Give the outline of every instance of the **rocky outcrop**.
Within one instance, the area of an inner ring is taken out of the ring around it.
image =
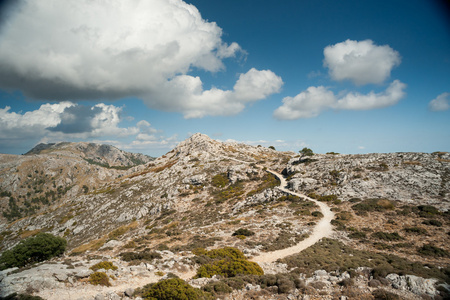
[[[424,279],[424,278],[412,275],[406,275],[390,274],[385,277],[387,278],[395,289],[406,290],[420,296],[421,295],[436,296],[437,292],[435,285],[438,281],[437,279]]]
[[[432,204],[444,210],[450,209],[450,153],[389,153],[387,154],[343,155],[315,155],[308,161],[302,162],[297,158],[292,158],[284,172],[291,176],[289,187],[295,190],[313,192],[324,195],[333,194],[344,200],[352,198],[383,198],[411,203]]]

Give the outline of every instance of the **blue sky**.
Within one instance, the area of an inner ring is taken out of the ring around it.
[[[317,152],[363,153],[413,151],[421,152],[450,151],[450,18],[444,1],[335,1],[331,0],[299,1],[174,0],[128,1],[34,1],[28,0],[1,5],[0,40],[0,153],[22,154],[39,142],[88,141],[111,144],[125,150],[160,156],[193,133],[200,132],[222,141],[231,140],[257,145],[275,146],[277,150],[297,151],[306,146]]]

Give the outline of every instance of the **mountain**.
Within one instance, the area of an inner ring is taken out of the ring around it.
[[[228,299],[244,299],[261,297],[265,299],[290,299],[304,295],[337,295],[357,299],[375,296],[379,288],[411,300],[424,293],[434,297],[440,295],[433,278],[447,280],[444,269],[450,266],[449,250],[450,153],[401,153],[354,155],[318,154],[305,158],[292,152],[281,152],[269,148],[236,143],[223,143],[198,133],[183,141],[168,153],[155,159],[122,151],[111,146],[82,143],[40,144],[23,156],[0,155],[0,202],[3,213],[0,223],[1,250],[11,249],[20,240],[45,231],[68,240],[67,256],[28,270],[0,272],[0,288],[6,291],[0,297],[10,292],[27,292],[25,288],[47,299],[57,299],[60,293],[90,299],[96,296],[119,299],[129,287],[137,288],[173,274],[187,280],[192,286],[205,287],[219,280],[223,289],[235,289],[231,294],[219,296]],[[214,249],[234,246],[260,265],[268,277],[240,277],[235,281],[203,278],[191,279],[199,267],[210,260],[198,248]],[[86,267],[102,260],[112,261],[120,269],[107,273],[115,278],[112,288],[96,290],[84,280],[91,272]],[[385,268],[383,275],[376,275],[376,266]],[[331,221],[333,232],[324,231]]]

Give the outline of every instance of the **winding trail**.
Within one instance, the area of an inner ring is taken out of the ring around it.
[[[291,191],[286,188],[287,183],[284,177],[280,174],[272,170],[267,169],[267,171],[278,177],[281,183],[279,189],[284,192],[312,201],[319,206],[323,217],[315,226],[311,235],[306,239],[291,247],[270,252],[263,253],[250,259],[252,261],[259,263],[270,263],[280,259],[299,252],[313,245],[322,239],[322,238],[331,236],[333,232],[331,221],[334,217],[334,213],[331,211],[329,206],[324,203],[311,198],[305,195]]]

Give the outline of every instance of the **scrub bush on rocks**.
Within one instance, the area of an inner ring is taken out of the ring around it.
[[[89,277],[89,283],[93,284],[94,285],[111,286],[110,281],[109,283],[109,278],[106,273],[102,272],[93,272]]]
[[[239,274],[256,275],[263,275],[264,273],[260,266],[253,262],[248,261],[247,259],[241,251],[232,247],[222,248],[208,251],[202,250],[204,251],[197,250],[196,254],[200,256],[197,261],[203,265],[198,268],[196,277],[199,278],[204,277],[209,278],[215,275],[220,275],[224,277],[234,277]]]
[[[4,251],[0,259],[0,270],[4,270],[13,267],[21,267],[38,262],[44,261],[56,256],[63,254],[67,246],[67,242],[64,238],[58,237],[48,233],[40,233],[35,236],[22,241],[12,249]]]
[[[112,263],[113,262],[106,261],[102,261],[90,267],[91,270],[96,271],[100,269],[109,270],[109,269],[113,270],[117,270],[119,268]]]
[[[143,288],[142,297],[147,300],[209,300],[214,298],[210,294],[202,291],[191,286],[181,279],[175,278],[160,281],[157,283],[149,285]]]

